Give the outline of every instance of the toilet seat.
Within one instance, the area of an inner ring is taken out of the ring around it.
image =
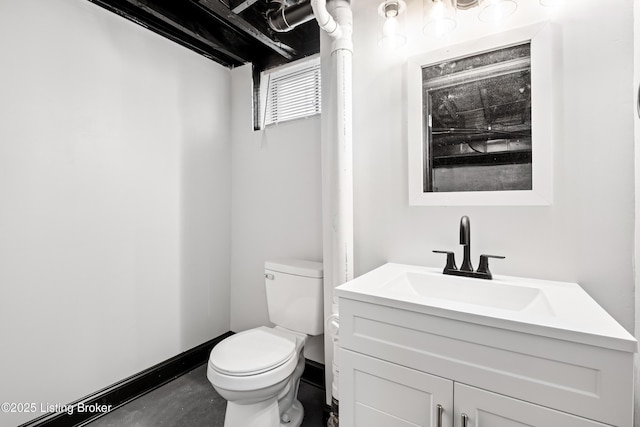
[[[288,336],[271,328],[259,327],[254,329],[235,334],[219,343],[213,348],[208,361],[207,376],[209,380],[215,387],[235,392],[256,390],[273,386],[286,379],[293,373],[299,360],[300,349],[295,336]]]
[[[289,339],[266,331],[261,327],[236,334],[224,340],[214,347],[210,355],[210,365],[219,373],[231,376],[250,376],[263,373],[279,367],[295,356],[296,343]]]

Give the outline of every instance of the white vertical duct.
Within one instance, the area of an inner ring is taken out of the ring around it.
[[[331,183],[330,194],[330,209],[332,222],[331,245],[331,258],[332,314],[329,318],[326,330],[331,336],[333,344],[333,355],[332,370],[333,374],[332,393],[332,412],[329,422],[329,427],[337,427],[338,375],[339,371],[338,358],[338,301],[334,291],[335,287],[352,279],[354,274],[353,261],[353,179],[352,142],[352,27],[353,23],[351,6],[348,0],[332,0],[329,5],[331,14],[327,8],[326,0],[311,0],[311,5],[318,24],[332,38],[331,53],[332,67],[335,71],[335,114],[333,118],[335,139],[330,150],[335,153],[331,160],[332,165],[325,165],[323,169],[334,173],[333,179],[323,181]]]

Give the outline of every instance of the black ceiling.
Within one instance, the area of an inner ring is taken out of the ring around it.
[[[267,23],[268,0],[88,0],[153,31],[227,67],[233,67],[252,62],[259,71],[314,54],[319,52],[319,30],[315,19],[300,25],[291,31],[282,33],[274,32]]]

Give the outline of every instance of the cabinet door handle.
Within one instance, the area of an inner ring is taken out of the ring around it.
[[[461,416],[461,426],[463,427],[467,427],[468,425],[468,416],[464,413],[462,413]]]
[[[442,418],[444,410],[443,409],[442,405],[438,404],[437,403],[436,410],[437,422],[436,426],[438,427],[442,427]]]

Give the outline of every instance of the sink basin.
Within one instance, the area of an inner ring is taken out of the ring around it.
[[[636,340],[600,306],[576,283],[532,279],[497,275],[491,280],[457,276],[444,275],[441,269],[392,263],[388,263],[336,288],[338,297],[366,302],[468,322],[577,342],[628,351],[635,351]]]
[[[446,276],[441,274],[428,272],[404,272],[394,279],[381,285],[381,289],[387,290],[391,294],[395,293],[402,295],[438,300],[443,300],[454,303],[467,304],[511,311],[524,311],[550,316],[554,315],[544,294],[539,288],[527,286],[515,286],[488,280],[472,280],[468,278],[453,276]]]

